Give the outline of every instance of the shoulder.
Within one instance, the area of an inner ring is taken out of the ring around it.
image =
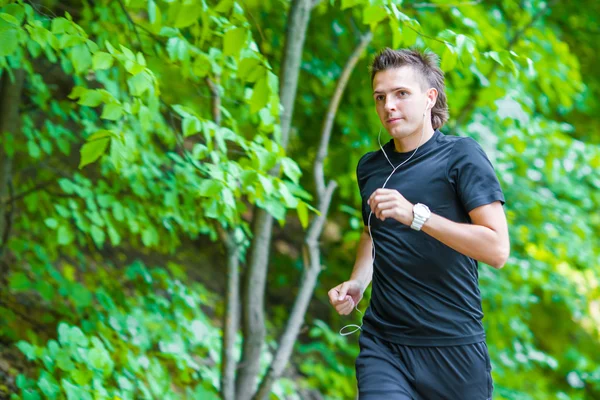
[[[469,158],[473,157],[478,158],[481,156],[485,156],[485,152],[479,143],[474,139],[470,137],[458,137],[454,136],[456,137],[451,137],[452,139],[450,143],[452,146],[451,156],[450,158],[455,161],[466,157]]]
[[[377,150],[379,151],[374,151],[368,152],[362,156],[359,160],[357,164],[357,173],[359,173],[367,166],[372,163],[375,158],[376,158],[377,154],[381,152],[381,150]]]

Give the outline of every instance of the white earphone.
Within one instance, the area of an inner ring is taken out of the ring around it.
[[[433,101],[430,99],[429,99],[426,107],[423,114],[425,117],[425,115],[428,109],[429,111],[433,106]]]
[[[381,187],[384,188],[391,177],[400,167],[413,158],[413,157],[421,145],[424,136],[425,124],[423,121],[421,135],[419,143],[409,158],[395,167],[385,152],[380,140],[381,130],[381,126],[378,135],[378,143],[383,154],[392,168],[392,171]],[[345,336],[352,334],[362,329],[362,322],[361,325],[349,324],[341,328],[339,332],[340,335]],[[371,222],[372,211],[370,211],[367,222],[369,233],[372,243],[372,260],[374,264],[376,254],[375,243],[371,231]],[[426,111],[433,107],[433,101],[429,98],[426,108],[423,113],[424,122],[426,117]],[[355,304],[353,308],[363,316],[363,313],[358,308],[358,304]],[[347,328],[354,328],[354,330],[347,332],[343,331]]]

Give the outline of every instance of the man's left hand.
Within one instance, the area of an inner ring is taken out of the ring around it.
[[[396,190],[381,188],[374,191],[367,202],[371,209],[373,214],[379,219],[383,221],[387,218],[392,218],[405,225],[411,225],[413,220],[413,204],[410,202]]]

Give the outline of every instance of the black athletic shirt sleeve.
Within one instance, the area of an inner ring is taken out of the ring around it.
[[[365,197],[363,196],[363,192],[365,180],[365,175],[362,171],[361,164],[370,153],[367,153],[361,157],[357,164],[356,173],[357,182],[359,191],[361,198],[361,212],[364,226],[368,226],[368,214],[365,214],[365,210],[367,209],[367,205]]]
[[[446,171],[448,180],[454,187],[467,213],[480,206],[499,201],[504,205],[505,199],[501,187],[491,163],[481,146],[472,138],[468,137],[456,141],[449,158]]]

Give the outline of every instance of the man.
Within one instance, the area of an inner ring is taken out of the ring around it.
[[[360,399],[486,400],[492,397],[491,365],[486,344],[478,280],[478,260],[500,270],[508,258],[510,248],[506,218],[503,209],[504,197],[492,166],[482,149],[473,139],[445,135],[439,131],[448,118],[443,71],[439,69],[437,55],[417,51],[384,49],[375,58],[371,68],[374,103],[382,124],[393,138],[378,151],[366,153],[357,165],[357,179],[363,203],[362,212],[365,227],[360,240],[355,264],[350,279],[329,291],[329,300],[339,314],[347,315],[356,307],[369,283],[373,282],[371,301],[365,314],[359,340],[360,352],[355,364]]]

